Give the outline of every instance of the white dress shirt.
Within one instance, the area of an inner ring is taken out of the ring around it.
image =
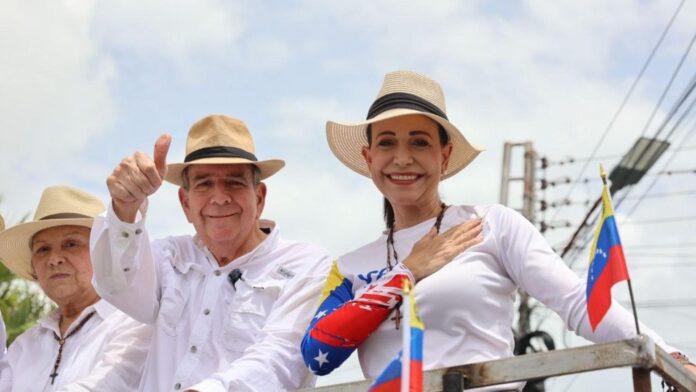
[[[116,306],[139,321],[156,325],[140,391],[175,391],[189,388],[201,391],[276,391],[312,386],[314,379],[305,367],[299,349],[299,344],[313,314],[331,261],[325,251],[313,245],[280,239],[278,227],[273,227],[267,237],[256,248],[221,268],[212,254],[195,236],[170,237],[150,243],[144,227],[144,217],[132,224],[121,222],[110,207],[106,216],[96,218],[92,229],[91,248],[94,265],[94,281],[97,291]],[[233,286],[229,274],[237,268],[243,276]]]
[[[64,334],[66,336],[91,313],[96,312],[82,327],[65,341],[55,381],[51,385],[51,376],[58,353],[59,345],[53,334],[61,336],[59,325],[60,314],[58,310],[54,310],[39,320],[37,324],[15,339],[2,362],[8,371],[3,371],[0,388],[3,392],[10,391],[23,392],[32,391],[102,391],[106,392],[131,391],[136,388],[139,382],[152,328],[137,322],[102,299],[98,302],[85,308]]]
[[[592,332],[588,321],[584,282],[568,268],[533,225],[518,213],[506,207],[494,205],[489,207],[452,206],[447,209],[442,222],[441,232],[470,219],[483,216],[483,241],[460,254],[438,271],[418,282],[414,288],[419,313],[425,325],[423,356],[423,368],[427,370],[513,356],[514,340],[512,329],[515,312],[514,303],[518,286],[557,313],[569,329],[589,340],[599,343],[635,337],[636,333],[632,315],[615,302],[596,330]],[[360,295],[370,281],[374,280],[386,266],[386,235],[382,235],[374,242],[339,258],[339,271],[352,282],[355,296]],[[359,347],[359,358],[364,374],[368,377],[377,377],[402,346],[401,331],[395,330],[394,322],[387,320]],[[415,243],[433,227],[434,218],[411,227],[394,232],[394,245],[401,262],[410,254]],[[663,339],[642,325],[640,329],[669,351],[676,351],[665,345]],[[520,384],[490,388],[513,389]]]

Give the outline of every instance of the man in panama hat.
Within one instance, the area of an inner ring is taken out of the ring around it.
[[[153,158],[139,152],[125,158],[106,180],[112,199],[105,218],[97,218],[92,238],[92,253],[95,260],[95,280],[98,292],[118,307],[138,320],[156,326],[140,391],[194,390],[207,391],[275,391],[309,386],[313,380],[301,359],[299,343],[312,315],[330,260],[324,250],[312,245],[283,240],[275,223],[261,219],[267,190],[263,181],[284,167],[282,159],[258,160],[252,138],[244,122],[224,115],[210,115],[193,124],[187,138],[185,159],[181,163],[165,164],[171,138],[168,134],[160,136],[155,145]],[[196,235],[170,237],[150,243],[145,227],[144,203],[160,186],[164,180],[179,186],[178,196],[185,216],[195,229]]]
[[[10,346],[6,356],[0,363],[0,391],[52,391],[57,390],[132,391],[138,385],[147,351],[151,328],[137,322],[99,297],[92,284],[92,268],[89,251],[89,237],[94,217],[105,209],[102,202],[97,198],[81,190],[65,186],[52,186],[44,190],[32,221],[16,225],[0,233],[0,259],[9,269],[22,278],[38,283],[44,292],[58,307],[40,319],[37,324],[20,335]]]

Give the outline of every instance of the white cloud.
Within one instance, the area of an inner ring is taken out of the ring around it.
[[[195,1],[191,0],[146,0],[134,2],[101,2],[97,8],[95,30],[104,42],[115,47],[115,50],[124,51],[130,56],[149,61],[159,57],[172,61],[180,66],[187,67],[199,61],[206,61],[217,58],[225,58],[230,55],[231,46],[240,36],[247,26],[241,14],[242,8],[233,3],[216,0]]]
[[[33,208],[41,189],[48,185],[80,178],[89,165],[80,155],[94,137],[105,133],[114,121],[115,105],[110,93],[110,83],[114,77],[114,68],[109,58],[102,55],[90,34],[90,24],[94,11],[94,3],[89,1],[79,2],[57,1],[48,3],[32,1],[2,2],[0,13],[0,45],[4,58],[0,66],[0,105],[3,109],[0,118],[0,147],[4,163],[0,168],[0,191],[8,197],[2,209],[13,210],[6,216],[19,215]]]

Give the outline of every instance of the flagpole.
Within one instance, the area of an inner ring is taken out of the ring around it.
[[[627,276],[627,280],[630,298],[634,319],[637,335],[641,335],[634,298],[630,276]],[[608,185],[607,180],[607,175],[605,170],[602,164],[600,164],[600,175],[602,179],[605,189]],[[607,192],[613,210],[613,202],[611,197],[611,193]]]
[[[402,327],[402,353],[401,364],[402,368],[400,388],[400,392],[410,392],[410,381],[411,335],[411,309],[410,280],[404,279],[402,302],[403,312],[402,312],[406,325]]]

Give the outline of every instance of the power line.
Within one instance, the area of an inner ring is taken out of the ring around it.
[[[685,1],[686,0],[682,0],[675,11],[661,35],[642,67],[619,107],[590,154],[590,160],[594,157],[608,134],[621,113],[636,87],[663,41],[680,11]],[[583,166],[578,175],[578,179],[582,176],[586,169],[590,161],[587,161]],[[568,198],[574,189],[577,183],[574,181],[564,198]],[[555,219],[560,209],[555,212],[551,219],[551,221]]]
[[[632,207],[624,216],[622,223],[627,221],[628,219],[635,211],[645,198],[645,197],[657,183],[659,176],[656,176],[653,180],[644,191],[641,196],[638,200]],[[682,140],[681,144],[685,143],[693,134],[696,129],[696,121],[694,124]],[[670,165],[676,156],[676,154],[673,154],[663,167],[663,169]],[[633,188],[629,188],[627,192],[623,196],[619,202],[619,206],[626,198],[632,189]],[[693,108],[696,99],[693,100],[690,109]]]
[[[650,199],[674,197],[696,195],[696,190],[681,190],[683,191],[662,192],[647,194],[640,196],[632,196],[624,198],[627,200],[638,200],[642,198],[646,199]],[[539,209],[547,209],[556,208],[561,205],[571,206],[574,205],[581,205],[588,206],[594,201],[590,199],[585,199],[583,200],[560,200],[552,202],[547,202],[544,200],[539,201],[541,205]]]
[[[611,155],[608,155],[592,157],[585,157],[579,158],[569,157],[565,159],[561,159],[556,161],[550,160],[546,157],[541,158],[540,160],[545,160],[546,166],[561,166],[579,163],[589,161],[602,161],[618,159],[622,158],[624,154],[615,154]],[[686,151],[695,150],[696,146],[688,146],[675,149],[671,151]]]
[[[654,117],[671,87],[687,57],[691,50],[696,39],[696,32],[693,36],[680,60],[663,92],[655,106],[652,112],[641,133],[641,137],[645,135]]]
[[[681,307],[692,307],[696,306],[696,298],[678,298],[676,299],[654,300],[647,300],[636,303],[636,307],[641,308],[658,308]],[[622,305],[626,306],[630,306],[630,301],[619,301]]]
[[[624,248],[635,249],[648,248],[646,249],[665,248],[685,248],[696,247],[696,243],[693,242],[689,243],[682,242],[678,243],[674,243],[644,244],[628,244],[630,245],[623,244]]]
[[[644,155],[649,151],[651,146],[659,135],[688,98],[696,86],[696,73],[695,73],[686,89],[671,109],[669,114],[665,119],[652,140],[643,150],[641,154],[634,161],[635,163],[631,169],[635,169],[635,165],[642,160]],[[586,233],[585,228],[594,225],[599,215],[597,212],[594,216],[591,224],[585,224],[595,210],[599,205],[601,198],[598,198],[583,220],[581,224],[575,232],[562,252],[560,256],[565,257],[574,242],[578,236],[585,236],[582,247],[586,246],[591,237]],[[674,132],[689,112],[693,109],[696,99],[694,99],[687,109],[677,121],[665,140],[666,141]],[[622,199],[615,203],[614,208],[617,209],[633,188],[631,185],[623,195]],[[682,140],[682,144],[687,140],[693,129],[687,133],[687,137]],[[656,176],[648,191],[656,182],[659,176]],[[673,154],[668,164],[676,156]],[[668,166],[666,164],[663,169]],[[561,209],[559,208],[556,213]]]
[[[650,177],[664,175],[673,176],[671,175],[688,174],[696,174],[696,168],[692,169],[687,169],[665,170],[660,171],[656,172],[646,173],[643,177]],[[568,184],[572,183],[570,177],[561,177],[550,181],[544,179],[539,180],[541,184],[539,188],[543,189],[546,187],[554,187]],[[596,177],[585,177],[577,182],[587,183],[601,181],[601,179]],[[696,98],[693,103],[696,103]]]
[[[668,217],[649,219],[638,220],[634,220],[626,221],[622,222],[622,225],[640,225],[644,224],[665,223],[683,222],[690,221],[696,221],[696,216],[679,216],[677,217]]]

